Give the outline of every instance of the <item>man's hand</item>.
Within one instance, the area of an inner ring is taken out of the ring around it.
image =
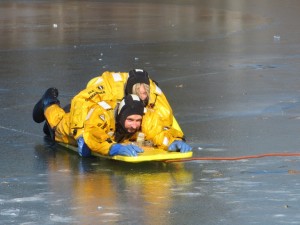
[[[171,151],[175,151],[179,150],[182,153],[188,152],[192,150],[192,147],[185,143],[184,141],[177,140],[175,141],[169,146],[168,150]]]
[[[138,154],[143,152],[143,149],[142,149],[135,145],[130,144],[128,145],[114,144],[111,148],[109,152],[109,155],[112,156],[118,155],[129,156],[137,156]]]

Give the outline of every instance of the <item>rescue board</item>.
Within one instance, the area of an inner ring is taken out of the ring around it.
[[[103,158],[120,161],[134,163],[144,162],[151,161],[161,161],[175,159],[184,159],[192,157],[193,153],[192,151],[184,153],[176,152],[169,152],[165,150],[152,147],[144,146],[146,147],[143,147],[144,152],[143,153],[139,153],[138,156],[134,157],[130,156],[123,156],[119,155],[113,156],[105,156],[95,152],[92,152],[92,155],[98,157]],[[77,152],[78,152],[77,147],[75,146],[62,143],[57,143],[60,145],[65,147],[70,150]]]

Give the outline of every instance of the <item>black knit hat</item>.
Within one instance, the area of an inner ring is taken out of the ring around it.
[[[125,121],[129,115],[134,115],[134,114],[143,116],[144,114],[144,106],[142,102],[137,95],[131,94],[130,95],[126,95],[120,103],[117,113],[116,120],[117,124],[121,125],[125,130]]]
[[[125,95],[130,94],[132,94],[132,89],[135,84],[139,83],[143,83],[149,85],[150,85],[150,82],[148,74],[146,71],[139,69],[136,69],[129,71],[129,76],[126,84],[125,91]]]

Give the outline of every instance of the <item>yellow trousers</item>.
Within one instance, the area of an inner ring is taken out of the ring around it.
[[[77,146],[77,142],[74,137],[71,131],[70,124],[70,113],[66,113],[59,105],[55,104],[51,105],[51,106],[47,107],[44,113],[46,119],[49,125],[55,132],[55,141],[60,142],[61,142],[72,145]]]

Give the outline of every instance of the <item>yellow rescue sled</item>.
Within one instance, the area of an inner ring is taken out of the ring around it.
[[[104,158],[121,161],[133,163],[136,163],[150,161],[162,161],[174,159],[183,159],[192,157],[193,154],[192,151],[184,153],[176,152],[168,152],[168,151],[152,147],[148,147],[147,146],[143,147],[144,152],[135,157],[129,156],[123,156],[119,155],[113,156],[105,156],[95,152],[92,152],[92,155],[98,157]],[[73,151],[78,152],[77,147],[75,146],[62,143],[58,143],[61,145]]]
[[[92,152],[92,155],[98,157],[104,158],[121,161],[133,163],[136,163],[150,161],[161,161],[178,159],[182,159],[191,158],[193,154],[193,152],[192,151],[184,153],[176,152],[170,152],[165,150],[152,147],[144,146],[142,147],[144,151],[143,153],[139,153],[137,157],[125,156],[118,155],[114,156],[105,156],[95,152]],[[75,146],[62,143],[59,143],[60,145],[65,147],[73,151],[78,152],[77,147]],[[176,129],[181,130],[181,128],[178,123],[175,117],[173,117],[173,127]]]

